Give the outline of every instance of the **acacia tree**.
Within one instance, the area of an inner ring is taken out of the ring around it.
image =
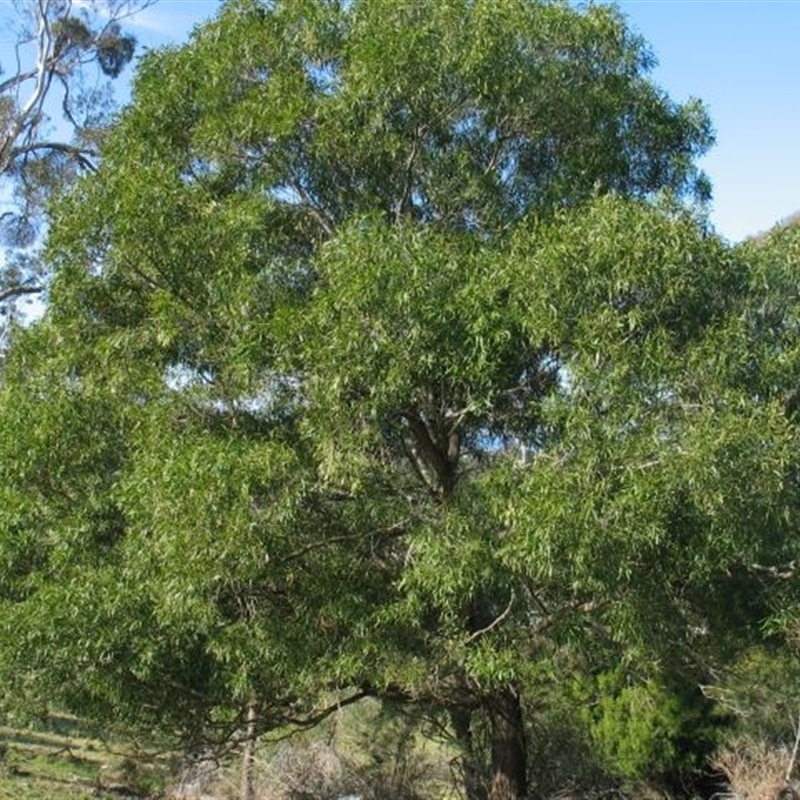
[[[104,147],[101,167],[58,205],[48,249],[55,278],[48,315],[13,347],[0,402],[0,550],[3,556],[0,667],[16,699],[51,697],[87,713],[173,725],[220,740],[241,729],[313,724],[336,707],[368,695],[423,705],[445,718],[466,754],[465,784],[470,799],[538,796],[525,735],[537,694],[559,680],[554,666],[565,649],[651,663],[710,648],[705,632],[734,572],[790,557],[796,435],[781,405],[750,389],[741,368],[760,336],[742,311],[752,274],[747,256],[727,248],[679,205],[654,203],[659,192],[702,199],[707,188],[693,161],[711,142],[702,106],[674,104],[646,78],[654,58],[613,9],[551,2],[236,2],[229,3],[181,49],[149,55],[140,66],[133,102]]]
[[[44,287],[43,267],[31,252],[39,231],[46,203],[53,193],[74,181],[80,174],[96,169],[99,143],[108,127],[112,107],[109,87],[96,78],[117,78],[134,55],[135,39],[122,29],[122,21],[153,0],[105,0],[77,5],[70,0],[14,0],[14,15],[5,20],[5,33],[14,37],[14,51],[3,59],[0,72],[0,190],[4,193],[0,222],[4,255],[0,296],[0,307],[13,316],[13,302],[23,296],[40,294]]]

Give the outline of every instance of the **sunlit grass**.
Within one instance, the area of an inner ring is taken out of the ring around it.
[[[145,796],[162,788],[168,771],[165,763],[135,755],[124,743],[102,741],[84,729],[80,721],[70,717],[52,717],[43,729],[18,728],[0,725],[0,800],[80,800],[84,798],[118,798],[123,794],[130,796]]]

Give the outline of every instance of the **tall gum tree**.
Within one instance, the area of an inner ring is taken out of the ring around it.
[[[48,314],[13,349],[0,401],[2,594],[0,667],[19,698],[49,696],[86,712],[167,725],[219,741],[243,731],[312,724],[342,704],[370,695],[424,706],[446,717],[465,754],[465,785],[470,800],[538,797],[536,765],[527,763],[530,698],[559,647],[610,647],[619,657],[659,659],[706,646],[700,634],[733,569],[787,558],[796,441],[782,405],[748,391],[731,350],[746,352],[755,333],[739,311],[751,268],[673,201],[655,206],[658,194],[704,200],[708,186],[693,162],[711,143],[710,124],[700,103],[675,104],[647,78],[654,57],[613,8],[527,0],[431,3],[234,0],[181,47],[151,54],[140,64],[132,104],[104,146],[101,167],[58,205],[47,253],[55,275]]]
[[[12,0],[4,10],[2,25],[4,44],[8,44],[0,61],[0,244],[4,248],[0,274],[0,312],[13,318],[17,299],[43,293],[46,283],[46,269],[36,258],[46,204],[55,194],[84,173],[96,169],[99,144],[108,127],[114,109],[109,86],[103,79],[116,79],[133,57],[136,39],[122,28],[128,18],[155,0],[92,0],[80,3],[69,0]]]

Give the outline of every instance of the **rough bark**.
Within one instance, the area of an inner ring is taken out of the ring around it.
[[[489,800],[524,800],[527,796],[527,777],[526,748],[523,715],[519,695],[511,689],[503,689],[491,698],[488,708],[491,740],[491,780]]]

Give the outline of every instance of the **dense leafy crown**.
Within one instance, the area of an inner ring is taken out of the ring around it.
[[[422,2],[297,0],[269,3],[234,0],[183,47],[151,54],[141,63],[132,104],[107,144],[101,168],[58,207],[48,252],[57,272],[47,317],[16,346],[0,399],[0,535],[3,570],[0,666],[85,708],[171,712],[180,723],[228,721],[258,697],[264,726],[312,712],[325,692],[365,692],[472,708],[497,687],[546,681],[560,647],[675,656],[677,641],[698,646],[733,571],[790,556],[796,438],[783,404],[789,379],[772,375],[793,358],[792,331],[770,327],[769,359],[755,360],[767,305],[747,304],[757,280],[748,251],[731,251],[674,200],[707,193],[693,160],[710,144],[710,125],[700,104],[676,105],[646,78],[654,58],[612,8],[527,0]],[[770,276],[787,257],[777,248],[757,261]]]

